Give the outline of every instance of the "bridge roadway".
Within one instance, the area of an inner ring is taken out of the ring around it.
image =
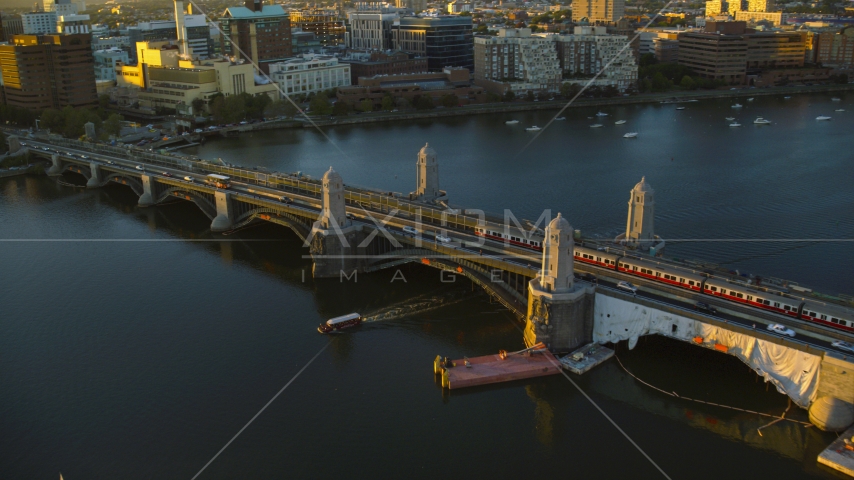
[[[467,264],[465,275],[490,290],[485,282],[504,283],[511,293],[489,292],[518,316],[524,317],[527,301],[527,281],[537,275],[542,259],[538,252],[479,237],[473,234],[473,227],[480,219],[475,216],[453,213],[396,197],[386,197],[380,192],[354,189],[347,192],[347,214],[355,224],[371,228],[384,221],[388,232],[410,255],[401,259],[402,251],[391,251],[377,256],[379,263],[368,271],[420,260],[450,270],[443,259],[449,259],[460,265]],[[114,173],[114,178],[152,176],[159,182],[183,190],[212,194],[216,189],[203,183],[207,174],[216,172],[232,175],[232,188],[228,190],[242,201],[261,207],[272,206],[271,211],[284,211],[312,222],[319,217],[321,208],[320,183],[288,177],[277,176],[229,167],[130,151],[113,147],[109,155],[96,151],[81,142],[65,140],[58,142],[26,138],[26,142],[33,153],[49,156],[58,152],[67,169],[85,174],[82,165],[89,167],[94,162],[105,171]],[[629,281],[638,287],[638,296],[679,309],[694,311],[694,302],[701,301],[717,307],[719,314],[710,318],[760,330],[775,337],[764,328],[771,323],[784,324],[798,333],[793,343],[802,343],[821,350],[838,351],[829,344],[835,339],[851,340],[851,336],[833,329],[724,301],[704,295],[660,284],[612,270],[575,262],[575,271],[595,274],[601,287],[615,289],[618,281]],[[260,218],[289,226],[305,241],[309,228],[295,228],[292,222],[278,222],[273,215],[253,214],[235,228]],[[413,236],[401,230],[403,226],[420,226],[428,235]],[[442,243],[435,240],[436,231],[452,237],[451,243]],[[390,215],[396,209],[398,215]]]

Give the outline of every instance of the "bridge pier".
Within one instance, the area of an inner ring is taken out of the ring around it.
[[[19,137],[16,135],[11,135],[7,137],[8,149],[8,153],[12,154],[16,153],[22,148]]]
[[[215,193],[217,216],[212,220],[211,229],[214,232],[223,232],[232,229],[234,218],[234,211],[232,203],[232,196],[230,192],[228,192],[217,190]]]
[[[91,175],[87,183],[87,188],[96,188],[100,187],[102,183],[101,170],[99,165],[94,162],[90,162],[90,169]]]
[[[62,162],[58,154],[52,154],[51,157],[52,166],[48,169],[47,174],[50,176],[58,176],[62,174]]]
[[[310,236],[310,251],[313,261],[312,273],[315,278],[352,278],[353,272],[364,271],[367,262],[365,249],[357,246],[366,238],[362,229],[354,226],[347,217],[344,201],[344,186],[342,177],[330,167],[322,178],[322,207],[321,218],[314,223]]]
[[[141,175],[141,180],[143,188],[143,193],[140,197],[138,202],[138,206],[145,207],[149,206],[154,205],[153,179],[148,175]]]
[[[822,359],[816,396],[815,400],[809,406],[809,420],[822,430],[838,432],[843,431],[854,423],[854,362],[849,357],[826,351]]]

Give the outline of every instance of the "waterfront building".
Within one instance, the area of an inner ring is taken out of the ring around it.
[[[30,12],[21,14],[23,34],[28,35],[40,35],[57,33],[57,16],[55,12]]]
[[[757,32],[745,35],[747,39],[747,66],[748,72],[754,70],[785,68],[799,68],[804,66],[805,46],[803,36],[796,32]]]
[[[324,10],[298,10],[289,12],[290,21],[292,32],[299,29],[305,32],[311,32],[315,34],[316,38],[322,46],[335,46],[344,44],[346,29],[343,21],[338,18],[337,12]]]
[[[602,22],[615,22],[625,16],[625,0],[574,0],[572,4],[572,21],[577,24],[585,18],[589,23]]]
[[[222,33],[221,46],[223,54],[236,58],[241,58],[259,66],[263,72],[269,73],[269,65],[276,62],[280,62],[292,56],[292,47],[290,19],[280,5],[265,5],[259,0],[245,0],[245,6],[229,7],[220,20],[220,26]]]
[[[36,110],[51,108],[93,106],[98,104],[95,79],[93,53],[91,49],[91,36],[86,34],[73,35],[21,35],[13,36],[9,45],[0,45],[0,68],[6,101],[10,105]]]
[[[356,12],[349,14],[349,29],[346,35],[347,39],[346,43],[349,48],[359,50],[387,50],[392,48],[392,26],[399,18],[398,13],[378,12]]]
[[[470,16],[443,16],[421,17],[412,16],[400,18],[392,27],[392,33],[394,49],[419,55],[428,59],[428,70],[434,72],[440,72],[446,67],[459,67],[466,68],[471,71],[474,67],[473,52],[472,20]]]
[[[475,67],[474,72],[475,83],[494,93],[502,94],[512,90],[516,95],[530,91],[535,93],[544,92],[554,93],[559,91],[562,77],[561,68],[558,58],[558,52],[552,39],[539,36],[533,36],[529,28],[515,29],[502,28],[498,30],[498,36],[475,36],[474,43]]]
[[[748,0],[748,12],[773,12],[775,9],[775,0]]]
[[[118,48],[112,48],[110,49],[98,50],[94,51],[93,56],[96,80],[116,80],[116,66],[129,63],[129,57],[126,51]]]
[[[412,73],[422,73],[428,71],[428,63],[426,57],[419,57],[414,54],[399,51],[379,52],[350,52],[347,56],[339,61],[350,64],[351,84],[358,84],[358,77],[371,77],[381,75],[396,75]]]
[[[692,69],[699,75],[705,78],[726,82],[728,84],[742,84],[745,80],[747,60],[747,41],[742,35],[723,35],[715,33],[701,32],[686,32],[679,35],[678,63]]]
[[[194,15],[184,14],[184,27],[187,37],[187,44],[190,50],[190,54],[201,59],[209,58],[212,54],[212,44],[210,36],[210,30],[204,15],[198,14]],[[131,46],[141,42],[163,41],[170,40],[178,40],[176,20],[160,20],[158,21],[140,22],[137,26],[128,28],[128,35]]]
[[[464,105],[484,102],[486,98],[484,88],[472,84],[469,70],[465,68],[453,68],[449,67],[440,72],[434,72],[414,74],[390,75],[384,75],[373,77],[360,77],[357,85],[338,88],[337,99],[347,103],[352,106],[360,106],[366,99],[372,103],[374,109],[380,108],[384,97],[391,96],[397,105],[404,101],[407,105],[414,105],[420,96],[429,96],[434,105],[439,105],[443,97],[450,95],[456,96],[459,105]]]
[[[821,32],[819,35],[819,43],[817,55],[817,62],[823,65],[827,65],[844,68],[851,68],[854,64],[854,27],[850,26],[835,32]]]
[[[312,54],[304,54],[303,56],[290,59],[284,62],[270,64],[270,78],[278,85],[284,95],[303,95],[351,85],[350,65],[343,63],[339,64],[337,57]]]
[[[631,48],[623,48],[628,40],[625,35],[607,35],[605,27],[582,26],[574,28],[574,33],[570,35],[551,35],[550,37],[556,44],[560,66],[564,76],[584,76],[591,77],[597,74],[607,65],[598,78],[607,85],[612,85],[622,92],[637,84],[638,67]]]

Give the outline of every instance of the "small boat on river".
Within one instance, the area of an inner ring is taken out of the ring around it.
[[[362,317],[358,312],[332,318],[319,325],[317,329],[319,333],[327,334],[335,330],[339,330],[345,328],[354,327],[360,325],[362,322]]]

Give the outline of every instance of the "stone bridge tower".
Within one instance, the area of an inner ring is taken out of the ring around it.
[[[524,339],[528,346],[542,341],[550,350],[558,352],[568,352],[592,341],[593,319],[593,289],[574,282],[574,245],[572,228],[567,220],[559,215],[549,223],[545,231],[542,268],[538,277],[528,283],[528,311]]]
[[[411,198],[423,201],[434,201],[443,195],[439,188],[439,180],[437,155],[434,149],[425,144],[418,154],[416,178],[417,176],[417,181],[416,190],[410,194]]]
[[[643,176],[641,181],[632,189],[630,195],[627,224],[625,238],[627,244],[636,246],[641,249],[646,249],[655,244],[654,227],[654,191],[645,180]]]
[[[345,201],[345,190],[342,177],[331,167],[322,177],[322,208],[320,217],[314,224],[308,239],[313,262],[312,272],[314,277],[319,278],[329,277],[340,279],[346,277],[352,279],[355,271],[363,269],[367,262],[364,248],[357,247],[365,238],[361,227],[354,226],[346,214]]]

